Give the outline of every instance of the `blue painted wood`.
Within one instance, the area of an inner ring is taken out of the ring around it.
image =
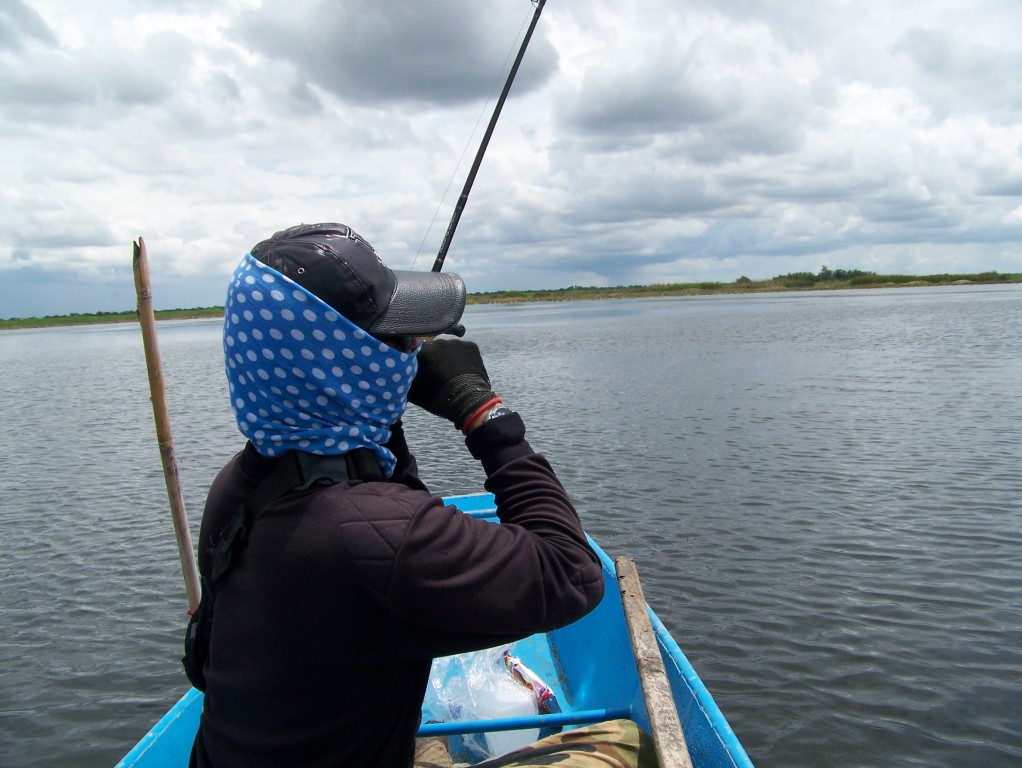
[[[607,585],[602,603],[592,612],[578,622],[548,634],[534,636],[516,644],[513,652],[554,690],[562,710],[561,714],[522,718],[424,725],[421,734],[475,733],[540,727],[554,724],[568,727],[626,716],[648,729],[648,723],[618,590],[613,562],[600,547],[589,539],[601,560]],[[649,613],[665,664],[694,768],[753,768],[753,764],[705,686],[682,651],[652,609]],[[186,766],[202,708],[202,694],[193,689],[186,693],[142,740],[117,764],[116,768],[182,768]],[[485,519],[496,519],[494,502],[491,494],[477,494],[446,499],[464,512]]]
[[[168,768],[172,766],[187,766],[192,744],[197,730],[202,707],[203,694],[193,688],[186,693],[116,766],[116,768]]]
[[[421,726],[418,732],[418,736],[432,736],[535,729],[585,725],[617,719],[628,719],[631,712],[627,709],[602,709],[585,710],[520,717],[496,718],[485,720],[459,721],[440,723],[428,723]]]

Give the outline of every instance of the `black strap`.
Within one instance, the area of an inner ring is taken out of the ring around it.
[[[255,523],[272,503],[294,490],[304,490],[316,484],[358,483],[385,480],[375,455],[371,450],[360,448],[343,455],[323,456],[297,451],[290,451],[278,460],[271,471],[260,483],[246,501],[241,504],[211,549],[212,562],[209,583],[210,590],[214,595],[232,564],[234,557]]]

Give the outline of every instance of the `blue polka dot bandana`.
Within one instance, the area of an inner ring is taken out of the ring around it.
[[[390,438],[390,429],[406,409],[408,390],[417,370],[416,352],[404,353],[390,347],[350,322],[313,294],[275,270],[246,254],[232,276],[225,307],[224,348],[232,404],[239,428],[261,455],[273,457],[294,449],[316,454],[343,454],[360,447],[374,450],[386,477],[392,474],[396,459],[384,445]]]

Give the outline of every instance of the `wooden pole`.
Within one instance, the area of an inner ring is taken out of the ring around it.
[[[661,768],[692,768],[692,764],[669,682],[649,616],[634,560],[627,557],[619,557],[614,559],[624,611],[653,739]]]
[[[137,298],[138,315],[141,328],[157,437],[186,590],[189,615],[197,608],[200,597],[200,585],[174,452],[173,441],[159,352],[149,275],[146,247],[143,239],[139,237],[133,248],[133,269]]]

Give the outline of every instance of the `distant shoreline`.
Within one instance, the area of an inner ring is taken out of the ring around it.
[[[562,289],[473,293],[467,296],[467,304],[505,304],[550,301],[570,301],[717,295],[908,287],[932,287],[954,285],[1022,284],[1022,274],[983,273],[971,275],[933,275],[929,276],[877,275],[860,276],[849,280],[822,280],[813,275],[795,276],[758,281],[742,278],[732,283],[693,283],[603,288],[575,287]],[[0,330],[35,329],[53,327],[137,322],[137,310],[0,320]],[[156,310],[156,320],[212,319],[224,316],[222,306],[186,309]]]

